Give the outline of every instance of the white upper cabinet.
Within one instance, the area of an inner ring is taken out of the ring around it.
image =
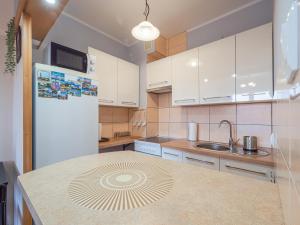
[[[237,101],[247,101],[264,100],[268,100],[272,99],[273,91],[273,82],[272,59],[272,24],[270,23],[265,25],[246,31],[236,35],[236,87]]]
[[[227,38],[199,47],[199,72],[200,94],[200,103],[203,104],[218,103],[235,102],[235,35]]]
[[[162,59],[161,59],[148,64],[147,65],[147,89],[154,89],[169,86],[171,86],[172,73],[171,72],[171,57],[167,57]]]
[[[139,105],[139,66],[120,59],[118,59],[118,104],[119,106],[132,107],[138,107]]]
[[[176,106],[177,105],[188,105],[199,104],[199,88],[198,65],[198,50],[197,48],[179,54],[171,57],[172,63],[172,105]]]
[[[96,58],[95,70],[96,76],[99,80],[98,93],[99,104],[102,105],[117,105],[117,67],[118,59],[115,57],[98,50],[89,47],[88,50],[89,54],[95,56]]]

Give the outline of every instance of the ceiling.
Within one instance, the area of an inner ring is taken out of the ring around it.
[[[131,35],[131,30],[135,25],[144,20],[143,14],[145,6],[145,0],[140,0],[70,0],[68,4],[64,10],[64,14],[70,16],[78,21],[83,23],[100,32],[104,33],[108,36],[128,46],[136,42],[136,41]],[[158,27],[164,37],[170,37],[176,34],[193,28],[227,14],[262,0],[149,0],[150,8],[150,14],[148,20]]]

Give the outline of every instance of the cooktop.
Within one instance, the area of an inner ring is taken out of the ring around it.
[[[148,138],[145,138],[137,140],[140,141],[145,142],[158,143],[163,143],[168,142],[174,140],[175,140],[175,139],[164,137],[152,137]]]

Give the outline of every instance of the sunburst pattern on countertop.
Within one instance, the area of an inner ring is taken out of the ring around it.
[[[77,204],[91,209],[100,210],[116,211],[125,210],[142,207],[158,200],[166,195],[171,189],[174,183],[172,178],[167,171],[158,166],[145,163],[135,162],[119,162],[101,166],[86,172],[76,178],[70,183],[68,191],[72,201]]]

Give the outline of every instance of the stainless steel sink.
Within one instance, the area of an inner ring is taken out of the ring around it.
[[[199,143],[201,144],[197,144],[196,147],[199,148],[203,148],[212,150],[221,151],[227,151],[230,149],[226,146],[221,144],[215,143]]]

